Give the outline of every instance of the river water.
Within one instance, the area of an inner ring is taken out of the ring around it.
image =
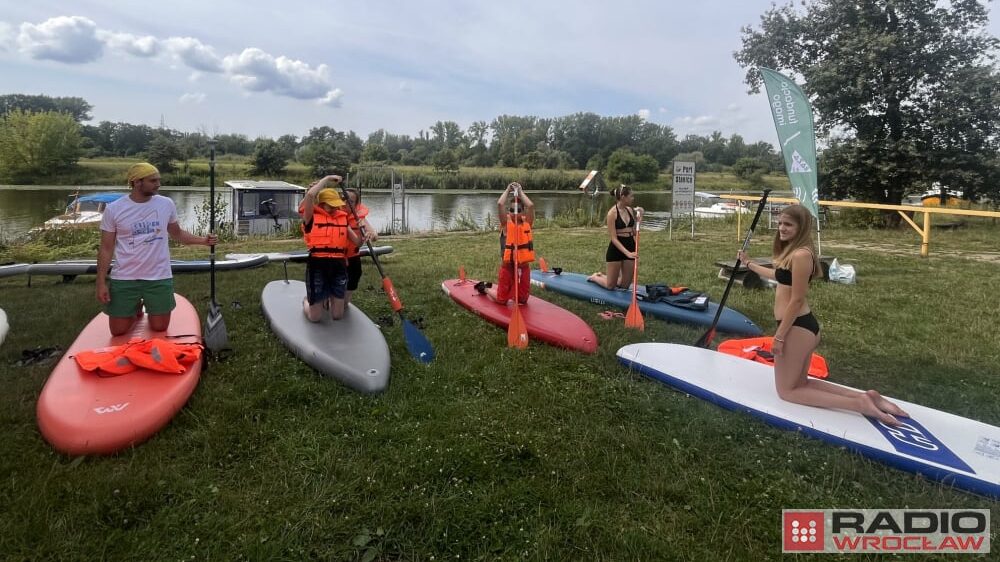
[[[388,232],[394,223],[397,230],[404,225],[409,232],[443,231],[472,223],[482,226],[489,215],[495,225],[497,192],[407,191],[404,207],[393,204],[390,191],[365,191],[362,199],[372,212],[368,219],[379,232]],[[70,196],[77,192],[77,188],[34,186],[1,186],[0,191],[0,240],[14,239],[63,211]],[[577,192],[541,192],[528,192],[536,206],[536,216],[550,218],[579,209],[587,216],[602,216],[612,204],[612,198],[606,192],[593,197]],[[208,189],[165,187],[159,192],[175,201],[181,226],[188,230],[197,228],[197,210],[208,198]],[[636,203],[648,211],[643,226],[653,230],[665,228],[669,217],[671,197],[669,192],[643,193],[637,194]],[[123,191],[113,187],[85,187],[80,192]],[[216,191],[224,194],[228,202],[229,189]]]

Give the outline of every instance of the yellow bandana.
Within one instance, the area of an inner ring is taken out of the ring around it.
[[[155,174],[159,174],[158,168],[148,163],[143,162],[132,165],[128,170],[127,175],[127,181],[130,186],[134,181],[142,179]]]

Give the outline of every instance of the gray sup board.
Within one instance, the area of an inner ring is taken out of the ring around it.
[[[342,319],[333,322],[327,313],[321,322],[315,323],[309,322],[304,315],[302,302],[306,295],[305,284],[297,280],[276,280],[267,284],[263,290],[261,300],[263,312],[273,332],[292,353],[321,373],[336,379],[358,392],[369,394],[383,391],[388,386],[390,369],[390,356],[388,346],[380,329],[358,308],[351,303]]]

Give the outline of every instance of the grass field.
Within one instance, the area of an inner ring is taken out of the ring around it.
[[[0,351],[4,389],[0,401],[0,559],[18,560],[780,560],[781,508],[993,508],[994,501],[968,495],[690,397],[619,367],[614,352],[624,344],[646,341],[693,343],[704,330],[647,319],[643,334],[599,318],[597,306],[548,294],[542,295],[592,323],[600,340],[599,353],[588,357],[533,342],[525,352],[506,349],[506,333],[454,305],[439,288],[463,266],[470,277],[492,278],[496,267],[496,234],[479,232],[382,238],[397,250],[382,260],[412,318],[422,317],[438,358],[427,367],[408,357],[398,322],[384,332],[393,355],[392,383],[382,396],[360,396],[317,374],[290,355],[268,330],[258,304],[264,284],[283,275],[280,265],[218,275],[218,290],[235,355],[225,363],[211,364],[190,402],[166,428],[148,442],[110,458],[68,458],[53,451],[38,435],[34,407],[52,365],[14,366],[22,350],[40,346],[67,347],[97,310],[92,276],[67,284],[45,277],[0,279],[0,301],[13,329]],[[930,258],[921,259],[913,231],[826,230],[823,251],[857,267],[857,285],[814,283],[809,300],[824,329],[820,351],[830,363],[832,380],[1000,425],[1000,337],[995,325],[1000,299],[995,280],[1000,270],[1000,228],[986,221],[968,229],[935,233]],[[705,223],[696,238],[663,232],[642,233],[640,283],[684,284],[720,297],[724,286],[712,261],[733,257],[738,246],[733,225]],[[536,247],[550,265],[587,273],[601,268],[606,240],[600,229],[545,228],[536,233]],[[735,286],[728,302],[772,332],[772,293]],[[391,312],[370,264],[354,301],[374,318]],[[176,288],[206,313],[208,274],[178,275]],[[297,241],[224,244],[219,252],[275,251],[300,246]],[[769,233],[760,232],[750,250],[755,257],[768,253]],[[181,248],[175,257],[204,257],[204,249]],[[291,265],[290,276],[303,278],[303,265]]]

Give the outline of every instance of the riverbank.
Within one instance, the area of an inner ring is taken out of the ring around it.
[[[365,398],[317,375],[288,353],[268,330],[260,312],[260,293],[266,282],[283,277],[281,265],[218,274],[218,294],[235,354],[228,362],[211,365],[190,402],[162,433],[133,450],[111,458],[68,459],[53,452],[38,435],[33,406],[52,366],[14,367],[22,349],[68,345],[97,311],[92,275],[68,284],[46,277],[0,279],[0,305],[9,315],[12,330],[0,351],[6,391],[0,397],[0,501],[0,550],[13,559],[408,559],[639,559],[644,560],[773,559],[781,546],[781,508],[829,507],[992,508],[994,502],[955,491],[671,390],[619,367],[614,352],[624,344],[646,341],[693,343],[703,331],[648,318],[642,334],[597,316],[604,308],[546,293],[538,294],[591,322],[601,343],[597,355],[583,356],[533,342],[525,352],[506,349],[506,334],[453,304],[439,288],[463,266],[469,277],[492,278],[497,267],[495,232],[435,233],[381,238],[396,250],[382,260],[412,318],[420,318],[438,356],[429,366],[409,359],[398,323],[384,330],[393,355],[392,380],[386,394]],[[995,286],[998,264],[965,257],[996,252],[1000,228],[986,224],[936,235],[930,258],[918,258],[919,242],[910,230],[881,231],[831,228],[823,232],[825,253],[857,268],[857,285],[813,284],[809,301],[824,328],[820,351],[830,363],[831,379],[1000,426],[1000,336],[992,323],[1000,302]],[[692,239],[665,232],[642,232],[640,283],[685,284],[719,298],[725,286],[712,262],[732,257],[739,245],[731,225],[708,225]],[[551,267],[586,272],[600,270],[607,241],[600,228],[551,228],[538,230],[535,246]],[[735,286],[728,303],[773,332],[772,293]],[[355,302],[373,318],[392,314],[373,267],[368,263]],[[177,291],[206,312],[209,275],[177,275]],[[223,243],[218,254],[299,248],[299,240]],[[766,255],[772,234],[760,229],[749,253]],[[205,257],[205,248],[179,248],[175,257]],[[291,264],[289,276],[303,278],[303,266]]]

